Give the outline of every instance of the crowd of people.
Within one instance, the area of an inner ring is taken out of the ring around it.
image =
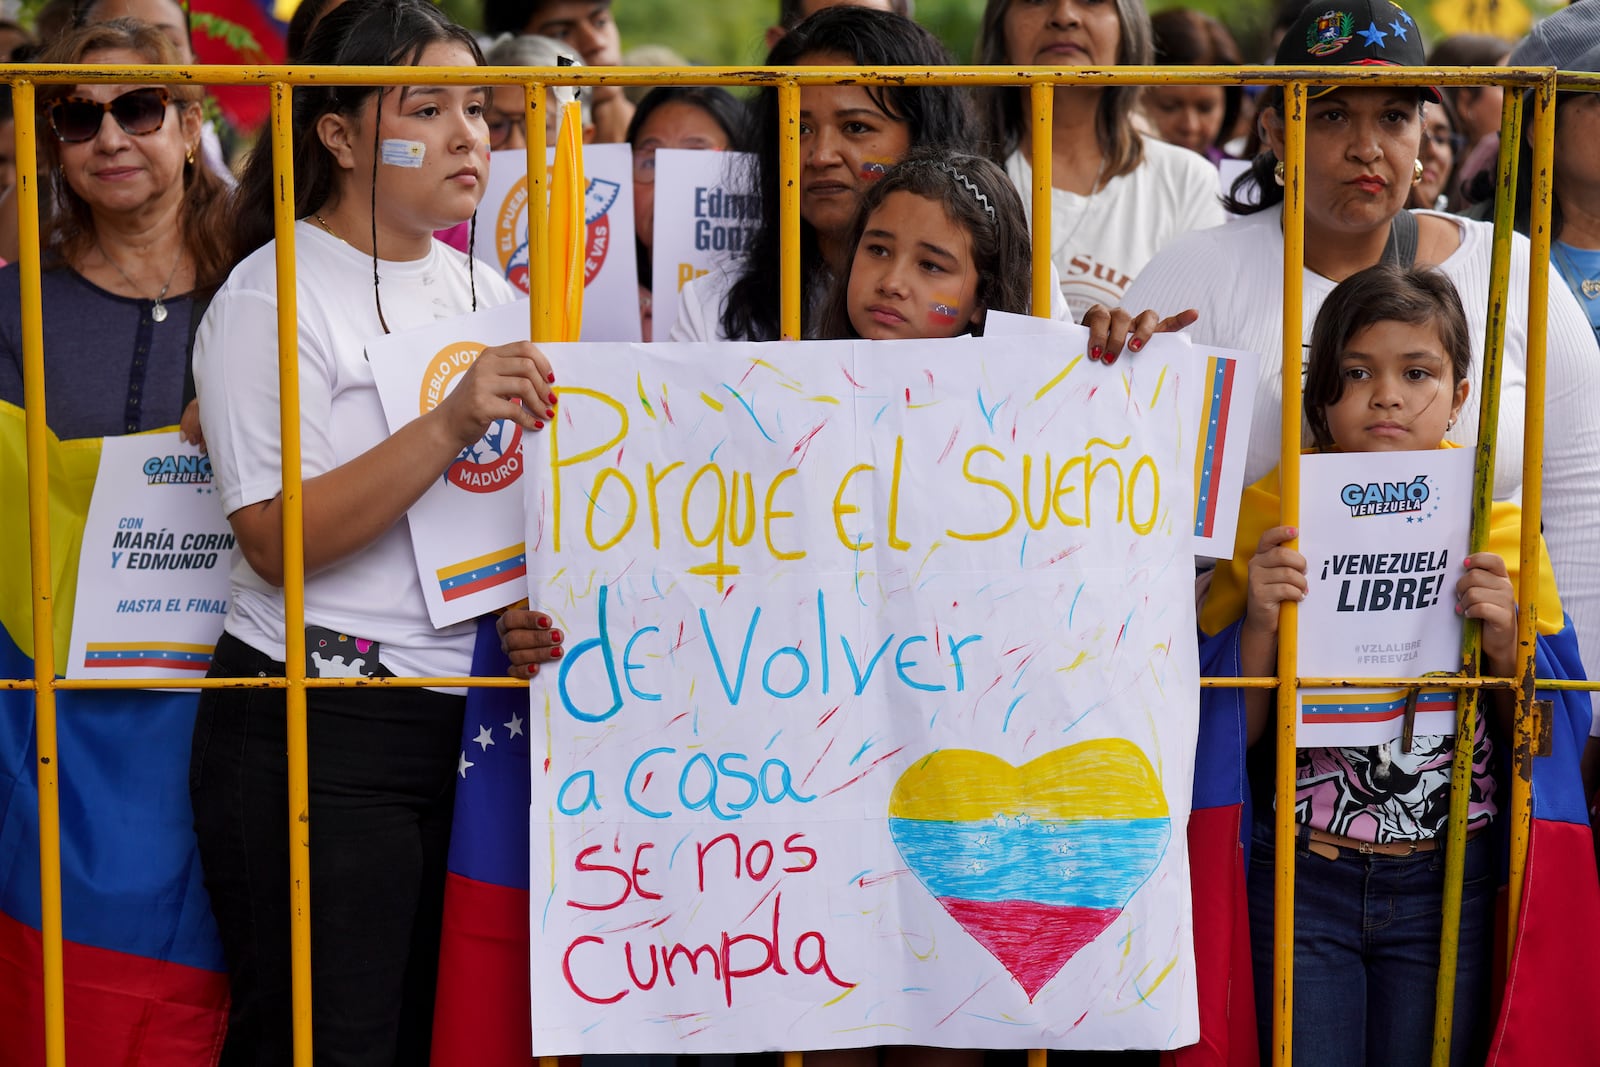
[[[483,194],[491,150],[526,146],[520,88],[310,86],[297,88],[292,116],[308,628],[371,641],[370,674],[436,678],[470,674],[475,626],[432,627],[402,517],[461,452],[500,419],[540,433],[560,405],[556,369],[529,341],[488,348],[439,407],[391,435],[364,352],[367,339],[517,298],[495,271],[473,268],[470,220]],[[239,548],[213,677],[282,676],[286,657],[271,154],[255,150],[229,168],[197,85],[47,85],[40,90],[46,414],[60,438],[104,437],[175,425],[206,446]],[[1306,116],[1304,324],[1310,447],[1351,451],[1468,446],[1477,438],[1488,303],[1500,94],[1495,88],[1311,87]],[[1091,327],[1089,359],[1110,365],[1161,331],[1269,354],[1280,350],[1286,125],[1282,90],[1232,86],[1071,86],[1056,87],[1051,112],[1050,313]],[[1030,311],[1033,127],[1025,88],[806,86],[799,92],[802,333],[807,338],[928,338],[982,333],[987,313]],[[310,692],[315,1039],[319,1062],[425,1063],[463,696],[459,690],[321,687]],[[1295,980],[1316,991],[1295,999],[1296,1063],[1424,1063],[1431,1047],[1444,825],[1452,741],[1432,736],[1407,749],[1405,783],[1373,769],[1400,757],[1388,748],[1302,750],[1296,816],[1309,849],[1299,857]],[[585,91],[584,140],[631,145],[645,340],[779,340],[779,108],[775,90],[741,99],[719,88]],[[1547,353],[1540,670],[1600,658],[1600,242],[1600,94],[1562,93],[1558,100]],[[224,1063],[286,1063],[291,1033],[283,690],[205,689],[195,729],[190,784],[200,851],[233,991]],[[485,0],[482,40],[424,0],[303,0],[288,31],[291,59],[310,66],[616,65],[624,58],[611,0]],[[1600,0],[1584,0],[1547,18],[1519,43],[1472,37],[1426,44],[1410,13],[1390,0],[1289,0],[1273,37],[1271,60],[1291,67],[1508,63],[1600,71]],[[1191,10],[1146,11],[1142,0],[986,0],[975,54],[979,63],[1023,66],[1236,65],[1246,56],[1219,20]],[[1273,674],[1279,605],[1303,595],[1305,566],[1275,508],[1282,380],[1265,373],[1256,394],[1238,555],[1202,584],[1202,653],[1218,673]],[[748,151],[748,182],[763,211],[743,255],[683,288],[676,322],[652,322],[650,280],[656,151]],[[949,67],[954,55],[899,2],[784,0],[768,38],[770,66]],[[1506,822],[1492,751],[1504,741],[1509,706],[1496,702],[1477,735],[1452,1064],[1481,1063],[1488,1034],[1494,865],[1483,829]],[[15,46],[45,63],[190,63],[188,7],[175,0],[56,0]],[[1531,144],[1523,143],[1493,478],[1497,523],[1513,529],[1520,498],[1529,338]],[[1483,623],[1485,671],[1514,673],[1516,560],[1488,551],[1468,558],[1456,591],[1460,612]],[[1258,804],[1250,895],[1262,1048],[1268,1044],[1272,897],[1270,804]],[[563,636],[535,604],[498,620],[512,672],[527,678],[563,655]],[[15,264],[0,271],[0,401],[22,404],[21,291]],[[1421,917],[1389,942],[1369,937],[1364,902],[1402,891]],[[1252,742],[1271,731],[1263,692],[1234,693]],[[0,256],[17,257],[15,200],[0,195]],[[387,166],[393,139],[423,145],[421,166]],[[10,119],[0,118],[0,178],[6,174]],[[1382,409],[1388,430],[1374,434],[1358,413]],[[831,1054],[830,1063],[877,1062],[869,1051]],[[1226,189],[1218,169],[1232,159],[1243,171]],[[1562,705],[1588,723],[1587,696]]]

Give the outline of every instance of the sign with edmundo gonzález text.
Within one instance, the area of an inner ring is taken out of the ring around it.
[[[1177,1047],[1197,1038],[1186,848],[1198,695],[1191,556],[1193,432],[1173,367],[1154,357],[1108,369],[1047,338],[957,339],[947,341],[549,347],[562,385],[559,425],[525,439],[529,595],[566,634],[566,654],[532,686],[529,731],[535,735],[531,824],[532,1004],[535,1054],[810,1049],[902,1043],[963,1047]]]

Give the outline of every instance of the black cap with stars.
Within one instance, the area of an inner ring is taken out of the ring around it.
[[[1403,8],[1387,0],[1313,0],[1289,27],[1276,52],[1275,65],[1296,67],[1334,65],[1416,66],[1425,64],[1425,49],[1419,27]],[[1425,86],[1418,89],[1430,102],[1443,102],[1437,87]],[[1314,97],[1330,91],[1336,87],[1312,86],[1309,95]]]

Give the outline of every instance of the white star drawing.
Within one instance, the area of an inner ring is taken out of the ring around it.
[[[481,726],[477,736],[474,741],[480,745],[481,749],[486,751],[487,748],[495,743],[493,739],[491,729],[486,725]]]
[[[464,749],[461,753],[458,768],[458,772],[461,778],[465,779],[468,769],[476,765],[467,759]]]
[[[514,715],[512,719],[503,725],[509,732],[510,737],[520,736],[523,732],[522,728],[523,720],[520,716]]]

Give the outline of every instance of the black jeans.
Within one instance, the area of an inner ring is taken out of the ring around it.
[[[464,698],[418,689],[311,689],[308,696],[310,822],[297,828],[297,848],[309,829],[314,1051],[318,1065],[426,1065],[429,1053],[445,875]],[[227,689],[202,692],[190,764],[190,788],[201,860],[230,975],[231,1003],[224,1066],[289,1064],[292,1060],[286,702],[283,690]],[[217,647],[210,674],[215,677],[282,676],[284,666],[225,633]]]

